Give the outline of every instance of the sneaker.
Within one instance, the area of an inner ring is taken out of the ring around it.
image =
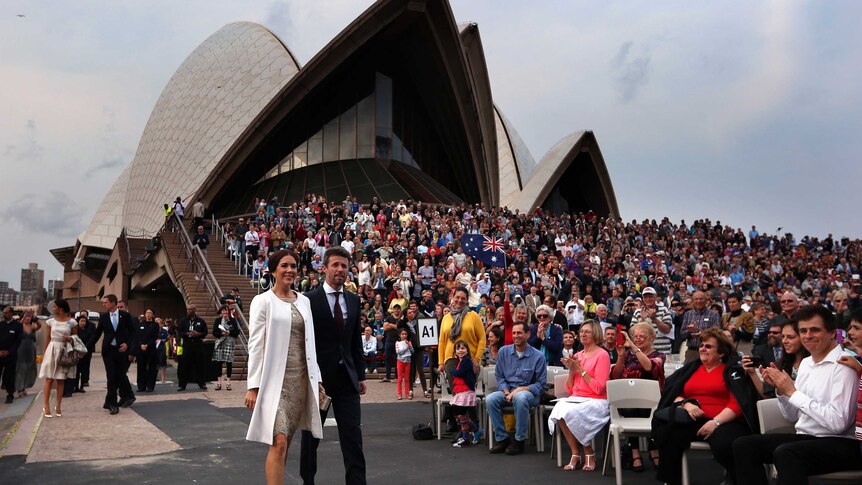
[[[464,448],[469,447],[471,443],[469,439],[462,436],[458,438],[458,439],[453,445],[454,448]]]
[[[476,431],[472,433],[472,439],[471,444],[475,445],[479,443],[482,437],[483,433],[483,430],[480,426]]]

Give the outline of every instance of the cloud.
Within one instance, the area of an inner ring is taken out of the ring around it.
[[[111,159],[105,160],[99,164],[89,169],[84,173],[85,177],[89,177],[101,171],[105,170],[109,170],[124,166],[125,162],[124,160],[117,158],[113,158]]]
[[[79,233],[83,226],[81,221],[84,210],[75,200],[63,194],[47,190],[39,194],[28,193],[23,195],[10,203],[0,214],[5,221],[15,223],[25,230],[65,237],[74,237]]]
[[[2,154],[3,159],[10,160],[16,162],[27,162],[29,163],[42,161],[45,151],[45,147],[38,141],[38,132],[35,119],[27,119],[25,126],[26,128],[25,133],[20,142],[6,145]]]
[[[651,59],[649,53],[646,49],[642,49],[644,52],[639,56],[630,55],[634,42],[628,41],[622,44],[612,61],[612,67],[615,72],[614,79],[614,84],[621,101],[627,103],[631,101],[637,96],[638,92],[648,81]]]

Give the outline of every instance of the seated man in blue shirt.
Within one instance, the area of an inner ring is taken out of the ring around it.
[[[519,322],[512,325],[512,336],[513,344],[505,346],[499,350],[495,370],[498,390],[487,396],[486,401],[495,439],[498,443],[489,451],[493,454],[505,453],[510,456],[522,453],[527,436],[530,408],[540,405],[540,397],[546,386],[546,361],[542,352],[528,345],[529,329],[526,323]],[[510,442],[502,414],[502,407],[513,406],[516,424],[515,440]]]

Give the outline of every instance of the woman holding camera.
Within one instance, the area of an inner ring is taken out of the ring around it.
[[[622,339],[617,339],[617,350],[619,357],[611,370],[611,379],[646,379],[658,381],[659,388],[663,387],[665,378],[663,365],[664,366],[666,355],[653,349],[656,333],[655,329],[649,321],[641,321],[630,328],[631,338],[627,332],[621,332]],[[638,445],[639,439],[632,436],[629,440],[629,448],[631,452],[631,465],[634,472],[642,472],[644,468]],[[634,409],[630,410],[621,410],[620,415],[627,417],[649,417],[649,410]],[[650,440],[650,458],[657,469],[659,464],[658,456],[654,443]]]

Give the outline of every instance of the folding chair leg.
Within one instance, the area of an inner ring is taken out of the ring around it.
[[[620,466],[619,459],[621,451],[621,435],[618,429],[613,434],[614,454],[612,459],[616,461],[615,471],[616,485],[622,485],[622,467]],[[611,436],[609,434],[608,438],[609,442],[611,440]]]
[[[439,398],[436,403],[436,420],[437,436],[437,440],[441,440],[442,431],[441,414],[441,406]]]
[[[560,424],[558,422],[555,428],[554,439],[554,445],[557,451],[556,462],[558,468],[563,466],[562,459],[562,433],[559,428]]]
[[[487,422],[487,426],[486,431],[488,447],[489,451],[493,448],[495,438],[490,416],[490,413],[488,413]]]
[[[682,456],[682,485],[690,485],[689,477],[689,473],[687,459],[688,451],[685,451]]]

